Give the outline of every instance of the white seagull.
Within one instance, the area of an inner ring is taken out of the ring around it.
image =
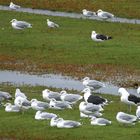
[[[78,101],[84,98],[83,97],[83,96],[76,94],[69,94],[64,90],[63,90],[60,92],[61,96],[60,97],[62,101],[65,101],[71,103],[69,104],[74,104]]]
[[[107,19],[115,17],[114,16],[114,15],[108,12],[104,11],[100,9],[96,12],[96,14],[97,16],[102,19]]]
[[[81,126],[82,124],[79,122],[71,120],[64,120],[63,118],[59,118],[58,120],[57,118],[57,127],[60,128],[72,128]]]
[[[85,77],[82,81],[83,81],[83,85],[86,87],[88,87],[94,90],[97,90],[103,87],[105,87],[105,84],[96,80],[90,80],[90,78],[89,77]]]
[[[94,95],[91,94],[91,90],[88,88],[86,88],[81,92],[84,93],[84,98],[85,102],[91,103],[97,105],[107,105],[108,102],[107,99],[102,98],[102,97]]]
[[[91,39],[96,42],[101,42],[112,39],[112,37],[110,36],[105,35],[96,33],[95,31],[92,31],[91,35]]]
[[[19,96],[23,98],[27,99],[27,95],[26,97],[25,93],[21,92],[19,88],[17,88],[15,92],[15,98]]]
[[[38,110],[42,111],[48,108],[49,108],[49,104],[45,102],[39,101],[36,99],[32,99],[31,101],[31,105],[32,109],[36,110],[40,111]]]
[[[0,102],[2,100],[11,100],[12,99],[12,95],[10,93],[2,91],[0,91],[0,100],[1,98]]]
[[[47,18],[47,23],[48,27],[52,28],[56,28],[57,27],[58,29],[59,25],[53,22],[48,19]]]
[[[136,115],[139,120],[140,118],[140,106],[137,106]]]
[[[85,114],[82,112],[80,112],[80,117],[83,118],[88,118],[97,117],[101,117],[103,114],[97,111],[98,112],[94,112],[94,113],[89,115]]]
[[[18,30],[22,30],[26,28],[32,28],[32,25],[29,23],[25,21],[19,21],[15,19],[13,19],[10,21],[13,28]]]
[[[68,109],[66,108],[72,109],[71,105],[67,102],[63,101],[56,101],[55,99],[51,99],[50,102],[50,108],[58,110]]]
[[[55,117],[57,117],[57,115],[53,113],[44,112],[40,111],[37,111],[35,115],[35,119],[38,120],[47,120],[51,119]]]
[[[42,95],[43,99],[46,99],[44,100],[49,101],[54,98],[56,100],[62,100],[60,98],[61,94],[57,92],[50,91],[49,89],[46,89],[42,91]]]
[[[100,106],[102,105],[95,105],[91,103],[88,103],[83,101],[79,104],[79,108],[80,112],[81,112],[87,115],[94,114],[92,113],[103,111],[104,109]]]
[[[128,124],[135,125],[136,120],[137,122],[137,117],[133,115],[128,114],[123,112],[118,112],[116,116],[117,121],[120,123],[124,124]]]
[[[11,10],[15,10],[20,8],[20,6],[15,4],[12,2],[11,1],[9,7]]]
[[[5,106],[5,111],[8,112],[20,112],[20,107],[19,107],[15,105],[10,104],[12,103],[7,103],[3,106]]]
[[[131,105],[137,105],[135,106],[140,105],[140,97],[138,97],[134,95],[129,94],[125,88],[119,88],[118,93],[120,93],[121,97],[120,101],[121,99],[121,103],[122,102],[126,104],[130,105],[130,110],[128,111],[131,111]]]
[[[85,9],[83,9],[82,12],[84,16],[89,17],[97,15],[94,13],[96,12],[89,11]]]
[[[112,124],[110,123],[112,122],[106,119],[102,118],[100,118],[92,117],[91,120],[91,125],[95,125],[104,126]]]

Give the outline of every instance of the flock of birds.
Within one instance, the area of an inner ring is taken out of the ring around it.
[[[10,102],[5,103],[4,100],[7,100],[12,99],[12,95],[7,92],[0,91],[0,104],[5,107],[5,111],[8,112],[21,112],[24,114],[25,111],[31,108],[36,111],[34,119],[39,120],[50,120],[50,125],[51,127],[66,128],[71,128],[78,127],[82,125],[82,123],[77,121],[71,120],[66,120],[56,114],[47,112],[44,110],[51,109],[60,110],[69,109],[73,109],[73,106],[79,103],[79,113],[81,118],[89,118],[90,120],[90,124],[92,125],[96,125],[103,126],[110,125],[112,122],[106,118],[100,117],[104,114],[102,113],[104,110],[104,106],[109,105],[111,101],[109,101],[101,96],[95,95],[94,96],[94,92],[98,89],[103,88],[105,87],[104,83],[101,82],[96,80],[90,80],[90,78],[89,77],[85,77],[82,83],[85,87],[81,92],[81,94],[84,93],[84,96],[77,94],[73,94],[67,93],[64,89],[60,92],[55,92],[48,89],[43,90],[42,93],[42,97],[44,101],[40,101],[36,99],[32,98],[34,99],[29,100],[27,96],[17,88],[15,92],[14,103],[15,104],[11,104]],[[136,111],[136,115],[126,114],[128,113],[122,112],[118,112],[116,116],[116,118],[119,123],[126,124],[134,125],[140,118],[140,97],[138,97],[134,95],[128,93],[125,88],[119,88],[118,93],[120,93],[121,97],[121,102],[124,102],[125,104],[138,106]],[[140,93],[140,86],[137,90],[138,93]]]
[[[84,16],[88,17],[93,16],[97,16],[102,19],[107,19],[112,18],[115,16],[112,14],[108,12],[104,11],[103,12],[100,8],[97,12],[86,11],[88,10],[85,9],[84,8],[82,12]],[[13,28],[18,30],[22,30],[26,28],[32,28],[32,24],[29,23],[25,21],[19,21],[15,19],[12,19],[11,22],[11,24]],[[91,39],[94,41],[98,42],[102,42],[103,41],[112,39],[112,37],[109,37],[109,36],[97,33],[94,31],[92,31],[91,35]],[[49,20],[48,18],[47,20],[47,24],[49,28],[59,28],[59,25],[54,22]],[[9,7],[11,10],[15,10],[20,8],[20,6],[15,4],[12,1],[9,6]]]
[[[109,125],[113,122],[100,116],[104,115],[100,112],[104,111],[104,106],[108,105],[110,102],[106,99],[100,96],[94,95],[92,91],[96,91],[98,89],[103,88],[105,87],[104,83],[100,82],[101,81],[92,80],[91,81],[89,77],[85,77],[83,80],[83,84],[86,88],[80,93],[84,93],[84,97],[78,94],[72,94],[68,93],[64,90],[59,93],[59,92],[50,91],[49,89],[46,89],[42,91],[42,96],[45,101],[40,101],[36,99],[32,99],[29,101],[27,96],[18,89],[17,88],[15,94],[14,105],[9,102],[5,104],[3,102],[4,99],[8,100],[12,98],[12,96],[7,92],[0,91],[0,102],[1,106],[5,106],[5,111],[8,112],[23,112],[23,113],[27,110],[31,108],[37,111],[35,115],[35,119],[38,120],[50,120],[50,126],[55,127],[53,126],[60,128],[70,128],[77,127],[82,125],[82,123],[77,121],[71,120],[66,120],[62,118],[61,118],[56,114],[43,111],[49,108],[52,109],[60,110],[69,109],[73,109],[73,105],[77,104],[80,100],[81,101],[79,105],[79,113],[81,118],[90,118],[90,121],[91,125],[98,125],[102,126]],[[118,93],[120,93],[121,97],[121,102],[122,102],[129,105],[129,106],[133,105],[138,106],[136,111],[136,115],[126,114],[128,113],[122,112],[118,112],[116,116],[116,119],[119,123],[126,124],[134,125],[140,118],[140,97],[133,95],[128,93],[125,88],[119,88]],[[88,11],[85,9],[82,11],[84,16],[88,17],[93,16],[97,16],[103,19],[113,18],[114,16],[113,14],[100,10],[96,12]],[[11,19],[11,24],[13,28],[18,30],[22,30],[26,28],[32,28],[32,24],[29,23],[25,21],[19,21],[15,19]],[[96,33],[95,31],[92,31],[91,38],[93,40],[99,42],[107,40],[112,39],[112,37]],[[47,23],[48,27],[53,28],[59,28],[59,25],[48,19],[47,18]],[[15,4],[11,2],[9,6],[10,9],[15,10],[20,8],[20,6]],[[140,93],[140,88],[138,88],[136,92]]]

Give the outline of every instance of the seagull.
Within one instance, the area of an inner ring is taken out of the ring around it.
[[[7,103],[3,106],[5,106],[5,111],[8,112],[20,112],[20,107],[19,107],[15,105],[10,104],[12,103]]]
[[[21,92],[20,89],[17,88],[15,94],[15,98],[19,96],[23,98],[27,99],[27,95],[26,97],[25,93]]]
[[[97,90],[103,87],[105,87],[105,84],[96,80],[90,80],[90,78],[89,77],[85,77],[82,81],[83,81],[83,85],[86,87],[88,87],[94,90]]]
[[[108,12],[104,11],[100,9],[96,12],[96,14],[97,16],[102,19],[107,19],[115,17],[114,16],[114,15]]]
[[[15,4],[12,2],[10,2],[9,8],[13,10],[16,10],[20,8],[20,6]]]
[[[43,100],[44,98],[46,101],[50,101],[53,97],[55,100],[62,100],[60,98],[61,94],[57,92],[50,91],[49,89],[46,89],[42,91]]]
[[[85,9],[83,9],[82,12],[84,16],[89,17],[97,15],[94,13],[96,12],[89,11]]]
[[[80,112],[80,117],[83,118],[88,118],[97,117],[101,117],[103,114],[97,111],[98,112],[94,112],[94,113],[89,115],[85,114],[82,112]]]
[[[15,98],[14,103],[16,106],[20,107],[21,111],[23,111],[24,114],[24,111],[29,110],[27,109],[31,108],[31,102],[26,99],[27,98],[23,98],[19,96]]]
[[[57,121],[57,128],[72,128],[81,126],[82,124],[79,122],[71,120],[64,120],[63,118],[59,118]]]
[[[123,112],[118,112],[116,116],[117,121],[120,123],[124,124],[128,124],[135,125],[136,120],[137,122],[137,117],[133,115],[128,114]]]
[[[40,111],[37,111],[35,115],[35,119],[38,120],[47,120],[51,119],[55,117],[57,117],[57,115],[53,113],[44,112]]]
[[[140,106],[137,106],[136,115],[139,120],[140,118]]]
[[[76,94],[69,94],[64,90],[63,90],[60,92],[61,96],[60,97],[62,101],[65,101],[71,103],[69,104],[74,104],[78,101],[84,98],[80,95]]]
[[[102,118],[100,118],[92,117],[91,120],[91,125],[95,125],[104,126],[112,124],[110,123],[112,122],[106,119]]]
[[[107,99],[105,99],[99,96],[93,95],[91,94],[91,90],[88,88],[86,88],[81,92],[84,93],[84,98],[85,102],[91,103],[97,105],[106,105],[108,103]]]
[[[67,108],[72,109],[71,105],[67,102],[63,101],[56,101],[55,99],[51,99],[50,102],[50,108],[58,110],[62,110]]]
[[[140,97],[138,97],[134,95],[129,94],[125,88],[119,88],[118,93],[122,94],[121,95],[121,100],[120,98],[121,102],[122,102],[129,105],[130,109],[129,107],[129,111],[131,111],[131,105],[137,105],[135,106],[140,105]]]
[[[11,100],[12,99],[12,95],[10,93],[6,92],[0,91],[0,96],[1,100],[0,101],[3,100]]]
[[[83,101],[79,104],[79,108],[80,112],[81,112],[87,115],[94,114],[92,113],[103,111],[104,109],[100,106],[102,105],[95,105],[91,103],[88,103]]]
[[[10,21],[13,28],[18,30],[22,30],[26,28],[32,28],[32,25],[29,23],[25,21],[19,21],[15,19],[13,19]]]
[[[137,93],[140,94],[140,87],[137,88]]]
[[[94,31],[92,31],[91,35],[91,39],[96,42],[101,42],[112,39],[112,37],[111,36],[107,36],[102,34],[99,34]]]
[[[49,108],[49,104],[45,102],[39,101],[36,99],[32,99],[31,101],[31,105],[32,109],[36,110],[40,111],[38,110],[42,111],[48,108]]]
[[[53,127],[57,126],[57,123],[59,118],[57,117],[53,117],[52,119],[51,117],[50,126]]]
[[[47,18],[47,23],[48,27],[52,28],[56,28],[57,27],[58,29],[59,25],[53,22],[48,19]]]

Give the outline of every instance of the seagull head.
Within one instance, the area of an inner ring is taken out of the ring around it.
[[[82,93],[91,92],[90,88],[89,87],[85,87],[87,88],[83,88],[85,89],[80,92]]]
[[[64,90],[63,89],[60,93],[62,96],[62,94],[66,94],[68,93]]]
[[[103,12],[100,8],[97,12],[98,13]]]
[[[47,23],[48,22],[51,20],[47,19]]]
[[[18,21],[16,19],[12,19],[10,22],[12,23]]]
[[[94,115],[91,119],[91,121],[96,120],[96,117]]]
[[[32,103],[37,101],[37,99],[32,99],[31,102]]]
[[[86,12],[88,10],[84,9],[83,8],[82,12]]]
[[[85,77],[81,80],[84,81],[89,81],[91,79],[89,77]]]
[[[94,31],[92,31],[93,36],[95,34],[97,33]]]
[[[129,94],[125,88],[119,88],[118,93],[122,95],[126,95],[129,96]]]
[[[6,106],[4,107],[9,106],[11,105],[11,103],[7,103],[3,105]]]

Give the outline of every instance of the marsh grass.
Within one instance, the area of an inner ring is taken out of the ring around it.
[[[35,111],[30,109],[23,115],[20,113],[9,113],[5,112],[3,107],[0,108],[0,138],[9,138],[24,140],[28,139],[33,140],[55,140],[53,139],[63,140],[67,139],[69,140],[73,139],[74,140],[94,140],[92,139],[99,140],[110,140],[117,139],[122,140],[126,139],[130,140],[139,138],[139,130],[140,124],[138,123],[134,126],[125,126],[121,125],[116,121],[115,117],[118,111],[122,111],[127,112],[127,106],[122,103],[120,103],[120,97],[118,96],[106,95],[101,95],[104,97],[108,99],[114,101],[105,107],[105,111],[103,113],[103,117],[104,117],[112,121],[112,125],[105,127],[95,126],[91,126],[90,123],[89,119],[81,119],[79,116],[78,105],[80,104],[75,105],[72,110],[57,111],[49,109],[45,111],[52,112],[57,114],[65,119],[70,119],[79,121],[83,123],[83,124],[80,128],[70,129],[63,129],[53,128],[49,126],[49,121],[38,121],[34,119]],[[39,87],[21,86],[23,87],[19,87],[28,97],[29,99],[36,98],[40,100],[42,100],[42,96],[41,95],[42,90],[46,88],[47,87]],[[10,92],[14,96],[15,89],[16,87],[15,86],[7,85],[0,85],[0,90]],[[131,114],[135,114],[135,109],[137,108],[133,106]],[[62,89],[51,89],[56,91],[60,91]],[[72,92],[76,93],[76,90]],[[73,91],[68,91],[71,92]]]

